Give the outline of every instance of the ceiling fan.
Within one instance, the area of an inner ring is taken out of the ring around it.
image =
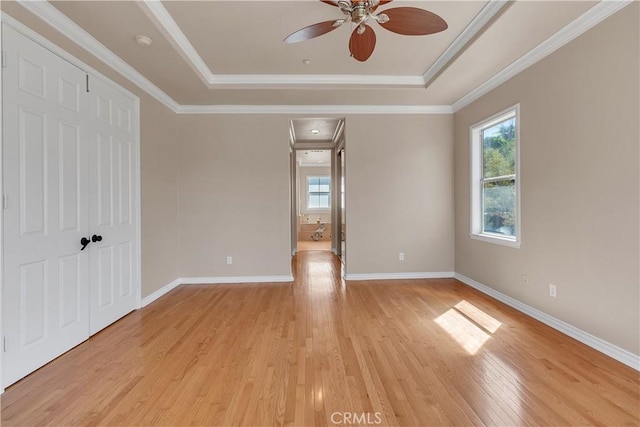
[[[352,57],[357,60],[363,62],[369,59],[375,48],[376,36],[371,26],[366,23],[370,21],[376,21],[381,26],[389,31],[404,35],[426,35],[444,31],[448,26],[444,19],[434,13],[423,9],[412,7],[395,7],[375,14],[378,7],[389,3],[393,0],[319,0],[322,2],[339,8],[346,17],[341,19],[325,21],[305,27],[291,34],[284,39],[284,43],[294,43],[318,37],[336,29],[347,22],[352,22],[355,26],[349,41],[349,49]]]

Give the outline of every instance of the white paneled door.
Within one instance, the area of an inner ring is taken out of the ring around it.
[[[92,335],[137,307],[137,296],[134,284],[137,276],[136,245],[137,216],[135,215],[136,175],[134,171],[137,155],[135,146],[137,127],[137,116],[134,102],[98,79],[92,79],[90,83],[91,100],[89,110],[91,124],[89,134],[89,179],[91,192],[89,196],[90,226],[92,236],[91,263],[90,328]]]
[[[92,334],[136,308],[138,302],[137,199],[137,108],[134,101],[94,78],[89,79],[85,72],[3,24],[3,50],[5,57],[3,72],[3,204],[3,337],[2,382],[4,386],[11,384],[88,338]],[[94,91],[87,92],[88,80]]]

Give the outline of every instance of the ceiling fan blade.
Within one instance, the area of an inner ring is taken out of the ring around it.
[[[434,13],[423,9],[412,7],[398,7],[389,9],[383,12],[390,19],[385,23],[379,23],[382,27],[392,32],[404,35],[425,35],[440,32],[448,28],[447,23],[439,16]]]
[[[319,0],[324,3],[332,6],[339,7],[337,3],[337,1],[327,0]]]
[[[284,43],[294,43],[311,39],[325,34],[339,27],[345,20],[332,20],[330,21],[325,21],[305,27],[291,34],[284,39]]]
[[[349,47],[352,57],[361,62],[368,60],[375,48],[376,40],[376,36],[374,31],[369,25],[364,25],[364,32],[361,34],[358,33],[358,27],[353,31],[349,41]]]

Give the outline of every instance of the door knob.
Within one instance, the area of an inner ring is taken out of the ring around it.
[[[91,242],[88,238],[84,237],[82,237],[80,242],[82,246],[81,251],[85,249],[87,245]]]
[[[91,239],[93,243],[94,242],[100,242],[102,240],[102,236],[100,235],[96,235],[94,234]]]

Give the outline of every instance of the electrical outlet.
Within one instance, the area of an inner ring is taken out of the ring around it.
[[[404,261],[405,257],[404,259],[404,254],[405,253],[401,252],[399,254],[399,261]]]
[[[552,284],[550,284],[549,287],[549,295],[554,298],[557,296],[557,292],[556,285]]]
[[[521,277],[521,284],[524,286],[528,286],[529,284],[529,280],[527,275],[523,274]]]
[[[226,259],[226,264],[231,265],[232,263],[232,256],[227,256]]]

